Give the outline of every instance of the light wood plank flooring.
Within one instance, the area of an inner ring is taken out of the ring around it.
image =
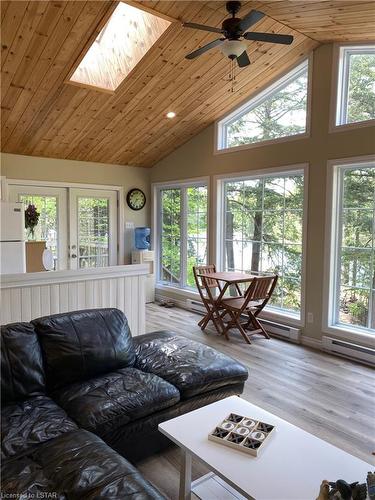
[[[174,331],[189,338],[212,346],[245,364],[249,370],[249,376],[242,397],[251,402],[352,454],[370,463],[375,463],[375,458],[372,454],[375,450],[375,371],[369,367],[285,341],[273,338],[268,340],[255,336],[252,345],[246,345],[239,334],[233,333],[229,342],[219,336],[209,327],[204,334],[197,325],[201,316],[179,308],[167,309],[151,303],[147,308],[147,332],[164,329]],[[153,482],[167,497],[173,500],[178,499],[179,469],[180,456],[177,448],[172,449],[154,456],[137,465],[146,478]],[[193,470],[193,479],[197,478],[207,472],[203,466],[194,463]]]

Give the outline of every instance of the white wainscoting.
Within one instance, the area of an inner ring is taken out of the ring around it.
[[[0,324],[22,321],[28,321],[42,316],[83,309],[110,307],[114,307],[123,311],[127,317],[133,336],[145,334],[145,277],[149,271],[148,265],[134,265],[116,266],[98,269],[88,269],[72,271],[43,272],[1,276],[0,295],[1,305]]]

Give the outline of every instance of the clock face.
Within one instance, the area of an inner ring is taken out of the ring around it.
[[[145,205],[146,201],[146,199],[145,195],[142,190],[136,188],[129,191],[127,195],[127,203],[130,208],[134,210],[138,210],[142,209]]]

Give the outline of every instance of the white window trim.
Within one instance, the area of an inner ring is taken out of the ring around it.
[[[332,62],[331,93],[329,125],[329,133],[342,132],[349,130],[366,127],[370,127],[375,125],[375,119],[366,120],[352,123],[336,124],[341,113],[339,105],[341,109],[343,104],[342,101],[341,96],[343,84],[342,75],[343,70],[344,70],[342,62],[343,54],[343,49],[365,47],[374,47],[375,45],[368,42],[345,42],[335,43],[333,47]]]
[[[301,308],[299,318],[298,315],[274,308],[269,308],[264,310],[263,317],[286,322],[294,326],[305,326],[305,315],[306,261],[307,239],[308,189],[308,177],[309,163],[303,163],[279,167],[253,170],[231,174],[226,174],[214,176],[214,184],[215,188],[214,197],[214,211],[217,215],[214,229],[216,237],[216,265],[218,270],[222,270],[224,265],[223,241],[224,189],[224,183],[227,181],[236,181],[254,178],[273,176],[279,174],[285,175],[300,172],[304,174],[304,191],[303,214],[302,244],[301,295]]]
[[[375,338],[374,334],[369,333],[362,328],[349,325],[339,324],[335,324],[336,302],[335,300],[330,301],[330,297],[337,297],[337,252],[338,242],[336,237],[338,226],[338,214],[337,205],[339,198],[339,192],[340,188],[337,173],[339,168],[364,165],[375,161],[375,155],[369,155],[367,156],[353,157],[344,159],[330,160],[327,163],[326,222],[325,235],[324,274],[325,279],[323,285],[323,301],[322,306],[323,316],[322,331],[329,334],[333,334],[345,340],[352,340],[357,341],[361,339],[374,342]]]
[[[238,151],[256,148],[284,142],[294,141],[310,137],[311,125],[311,112],[312,90],[313,60],[312,52],[308,57],[304,56],[298,60],[298,62],[262,87],[258,92],[251,96],[246,98],[240,105],[219,119],[215,121],[214,128],[214,154],[217,155],[231,153]],[[286,80],[288,75],[293,72],[298,72],[301,66],[307,62],[308,66],[307,104],[306,117],[306,131],[302,133],[263,141],[226,148],[219,148],[219,143],[223,144],[223,131],[226,122],[230,121],[234,117],[249,107],[249,103],[256,104],[263,99],[265,95],[283,85]]]
[[[151,188],[151,201],[152,239],[151,237],[152,247],[155,253],[156,279],[156,290],[164,290],[176,293],[183,293],[181,294],[191,293],[195,294],[194,290],[188,287],[176,286],[169,285],[159,281],[159,273],[160,251],[161,243],[160,218],[160,214],[158,211],[159,198],[161,189],[166,188],[177,188],[186,187],[203,184],[207,186],[207,259],[210,260],[210,245],[209,241],[210,229],[210,176],[203,176],[194,178],[180,180],[152,183]],[[185,246],[186,240],[184,235],[185,231],[182,231],[181,246]],[[181,270],[181,278],[183,283],[185,278],[184,274],[184,270]]]
[[[125,213],[125,201],[124,188],[121,186],[111,185],[75,183],[51,181],[41,181],[22,179],[18,179],[6,178],[5,181],[6,192],[8,196],[8,186],[13,185],[25,185],[37,187],[39,186],[44,188],[53,187],[72,189],[87,189],[100,190],[117,191],[117,232],[118,236],[117,243],[117,265],[123,265],[125,260],[125,221],[124,217]]]

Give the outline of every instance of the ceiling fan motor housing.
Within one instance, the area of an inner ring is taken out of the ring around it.
[[[223,21],[222,26],[223,31],[224,29],[224,36],[230,40],[235,40],[241,37],[242,33],[242,31],[240,27],[240,23],[241,19],[240,18],[232,17],[234,18],[229,18]]]

